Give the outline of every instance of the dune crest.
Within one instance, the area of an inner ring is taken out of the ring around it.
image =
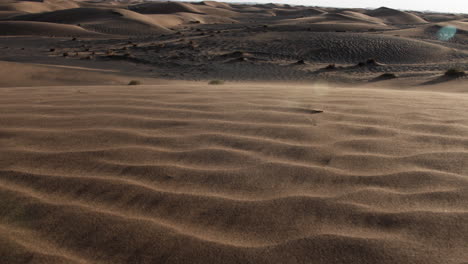
[[[388,23],[397,24],[419,24],[428,23],[424,19],[416,15],[411,13],[393,9],[385,7],[382,7],[377,9],[368,11],[367,14],[368,15],[382,19]]]

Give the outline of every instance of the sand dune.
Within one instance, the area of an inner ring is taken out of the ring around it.
[[[339,34],[331,33],[309,32],[293,37],[294,32],[285,32],[281,32],[282,41],[276,41],[280,34],[275,32],[264,33],[258,34],[258,38],[250,41],[263,44],[256,46],[256,51],[261,59],[261,54],[265,54],[270,57],[276,56],[293,60],[302,59],[313,61],[352,63],[358,62],[370,58],[375,58],[384,63],[406,63],[431,62],[441,61],[451,56],[452,50],[443,46],[418,40],[406,39],[391,36],[381,35],[375,35],[356,33],[343,33]],[[227,49],[237,47],[238,49],[243,47],[243,43],[246,43],[246,39],[239,38],[234,40],[230,40],[230,43],[216,44],[217,39],[207,39],[202,42],[203,45],[215,49],[222,47]],[[290,53],[280,51],[295,51]],[[309,49],[303,49],[306,45]]]
[[[188,13],[192,13],[201,14],[202,12],[193,5],[188,3],[172,2],[168,1],[166,2],[156,2],[144,3],[130,6],[130,9],[136,12],[147,14],[165,14],[182,13],[180,12]]]
[[[354,22],[361,23],[365,23],[373,25],[377,24],[386,25],[381,20],[371,17],[364,15],[360,15],[350,12],[341,12],[337,13],[323,13],[317,16],[310,16],[301,18],[287,19],[279,20],[282,21],[287,21],[292,24],[313,23],[348,23],[350,24]]]
[[[449,41],[452,43],[459,43],[464,44],[468,39],[468,24],[459,20],[454,20],[456,21],[433,23],[429,24],[415,28],[401,29],[393,30],[389,32],[389,34],[407,37],[410,38],[428,39],[437,40],[441,40],[444,42]],[[447,27],[455,29],[454,35],[449,37],[449,39],[445,40],[441,37],[440,33],[442,29]]]
[[[152,15],[147,15],[156,23],[162,26],[171,28],[179,26],[187,25],[200,24],[231,24],[238,23],[238,21],[231,18],[213,15],[208,15],[189,13],[179,13],[177,14],[172,14],[166,15],[162,14]]]
[[[306,9],[297,10],[281,9],[277,9],[273,12],[278,16],[310,16],[319,15],[325,13],[322,10],[313,8],[308,8]]]
[[[83,37],[98,37],[103,36],[95,32],[89,31],[82,28],[78,26],[72,25],[66,25],[53,23],[41,22],[19,21],[0,21],[0,35],[8,36],[27,35],[50,36],[74,37],[78,36]]]
[[[64,1],[1,1],[0,7],[0,264],[65,264],[190,263],[315,264],[467,264],[468,260],[468,74],[468,35],[467,16],[394,10],[385,7],[375,10],[296,6],[284,4],[228,4],[211,1],[185,3],[161,1],[120,0]],[[446,39],[439,32],[446,31]]]
[[[420,17],[414,14],[406,12],[388,8],[384,7],[381,7],[381,8],[373,10],[367,11],[367,15],[375,17],[382,19],[388,23],[395,24],[418,24],[427,23],[427,21],[426,21]]]
[[[84,28],[101,33],[123,35],[168,33],[170,30],[156,23],[151,19],[145,16],[129,10],[121,9],[86,8],[85,8],[75,8],[43,13],[24,15],[11,18],[15,20],[26,21],[36,21],[66,24],[79,24]]]
[[[338,12],[337,14],[341,15],[344,18],[350,19],[354,19],[357,21],[372,23],[379,24],[384,24],[384,22],[380,19],[369,16],[365,14],[354,11],[350,11],[348,10],[346,11]]]
[[[202,4],[208,6],[217,8],[232,9],[231,5],[227,3],[218,2],[214,1],[203,1]]]
[[[0,87],[9,87],[13,85],[20,87],[25,86],[38,86],[55,85],[53,86],[67,85],[71,83],[78,83],[82,85],[93,85],[105,83],[110,84],[127,84],[131,77],[119,76],[117,72],[88,68],[73,67],[69,67],[58,65],[46,65],[22,63],[4,62],[0,62],[0,67],[3,69],[0,80]]]
[[[8,0],[0,2],[0,11],[13,11],[23,13],[34,13],[47,12],[51,11],[65,9],[76,8],[80,6],[74,1],[54,0],[36,1],[9,1]]]
[[[356,31],[385,30],[392,29],[392,27],[385,24],[382,20],[352,11],[345,11],[343,12],[321,13],[320,15],[306,16],[306,17],[278,20],[276,25],[271,28],[276,29],[298,31],[307,30],[317,32]]]
[[[427,21],[432,22],[443,22],[456,20],[460,20],[464,18],[464,16],[460,14],[461,15],[451,14],[425,14],[421,16]]]
[[[294,263],[296,258],[317,263],[377,263],[460,263],[466,260],[468,230],[463,220],[468,217],[466,188],[468,129],[465,96],[416,92],[400,92],[385,90],[367,90],[301,86],[290,88],[274,85],[229,85],[215,88],[194,84],[184,85],[136,87],[78,87],[67,87],[34,89],[4,88],[0,104],[1,143],[0,178],[1,213],[2,253],[13,263],[21,263],[29,257],[39,262],[52,263],[151,263],[163,261],[167,263],[212,263],[217,262]]]

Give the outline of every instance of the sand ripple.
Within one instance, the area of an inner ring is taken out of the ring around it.
[[[0,255],[10,263],[435,263],[462,263],[468,261],[468,102],[466,95],[394,91],[326,88],[318,94],[307,86],[287,87],[238,84],[217,87],[171,85],[128,87],[80,87],[80,93],[73,87],[3,89],[0,107]]]

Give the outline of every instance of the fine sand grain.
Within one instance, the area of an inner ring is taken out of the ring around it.
[[[462,263],[468,259],[468,151],[467,95],[312,86],[243,84],[215,86],[201,84],[172,84],[168,85],[141,86],[2,88],[0,123],[0,207],[0,255],[10,263],[299,263]]]
[[[394,10],[384,7],[373,10],[267,4],[125,0],[70,1],[66,0],[0,0],[0,264],[223,264],[468,264],[468,24],[468,15]]]

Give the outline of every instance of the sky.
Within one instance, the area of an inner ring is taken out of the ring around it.
[[[367,8],[376,8],[384,6],[391,8],[406,10],[431,11],[457,13],[468,13],[468,0],[223,0],[225,2],[239,2],[278,3],[282,3],[302,5],[320,6],[329,7]]]

